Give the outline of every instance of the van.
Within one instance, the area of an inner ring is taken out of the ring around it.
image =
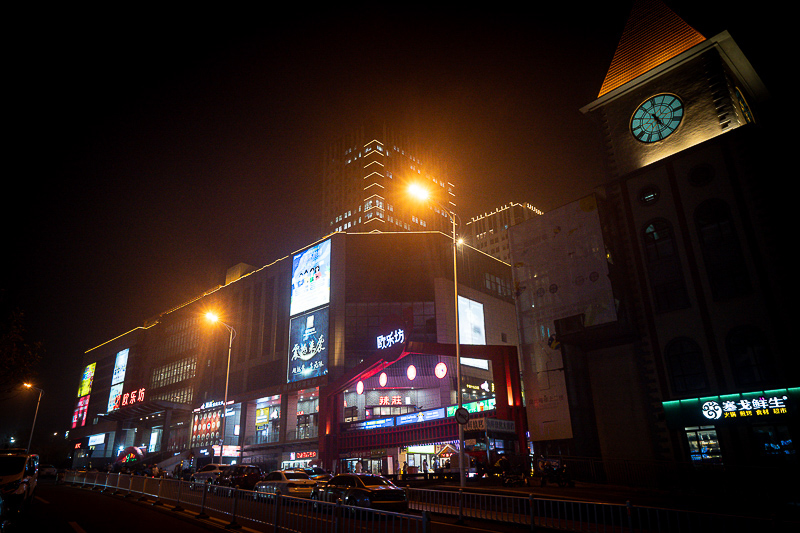
[[[0,498],[3,502],[2,507],[2,514],[7,515],[25,510],[30,506],[37,486],[39,457],[24,450],[0,450]]]

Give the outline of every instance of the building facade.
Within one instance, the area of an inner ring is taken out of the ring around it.
[[[322,177],[322,219],[321,236],[336,231],[358,232],[379,231],[435,231],[452,232],[449,212],[456,212],[455,187],[448,176],[447,169],[437,155],[420,144],[379,122],[366,121],[363,125],[330,143],[324,154]],[[421,203],[409,195],[408,187],[413,183],[427,188],[435,202]]]
[[[458,448],[458,428],[452,416],[458,403],[453,339],[455,334],[451,236],[437,232],[334,234],[292,255],[260,268],[235,267],[224,284],[166,312],[142,326],[86,352],[70,438],[74,441],[76,462],[98,464],[132,461],[159,463],[168,468],[179,461],[201,463],[215,461],[257,464],[266,469],[317,464],[331,470],[363,468],[394,475],[403,463],[415,468],[442,466]],[[525,451],[525,423],[519,376],[516,324],[509,265],[464,246],[458,249],[460,331],[462,347],[462,403],[478,418],[494,419],[470,440],[467,452],[482,463],[501,451]],[[229,328],[211,324],[203,316],[213,310]]]
[[[516,203],[512,202],[482,215],[472,217],[470,221],[465,224],[465,241],[474,247],[505,262],[510,262],[510,252],[508,238],[508,228],[529,219],[542,214],[542,211],[527,203]]]
[[[764,467],[772,465],[777,479],[788,465],[797,466],[795,438],[798,431],[798,365],[788,348],[789,299],[782,285],[781,265],[786,264],[787,249],[781,246],[781,219],[768,183],[783,155],[776,151],[768,121],[768,95],[756,73],[728,33],[705,39],[659,1],[636,2],[598,100],[582,109],[602,127],[608,149],[609,181],[592,195],[510,229],[515,280],[520,291],[518,307],[532,446],[538,452],[603,458],[609,480],[631,482],[612,466],[626,460],[652,465],[667,463],[745,469],[758,465],[761,487],[768,478]],[[680,470],[667,468],[651,475],[648,481],[657,484]]]

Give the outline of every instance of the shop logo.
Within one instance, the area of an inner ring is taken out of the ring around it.
[[[714,401],[708,401],[703,404],[702,408],[702,412],[705,417],[711,420],[715,420],[721,418],[722,414],[722,409],[718,403]]]

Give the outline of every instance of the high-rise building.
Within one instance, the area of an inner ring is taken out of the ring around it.
[[[465,239],[468,244],[507,263],[510,261],[510,253],[508,241],[508,228],[529,219],[542,214],[542,211],[527,203],[517,203],[511,202],[483,215],[473,216],[470,221],[465,224]]]
[[[322,180],[322,219],[321,236],[336,231],[354,232],[385,231],[425,231],[436,230],[452,234],[451,220],[447,212],[456,210],[454,185],[449,180],[446,169],[431,150],[381,123],[370,120],[329,144],[324,155]],[[408,188],[412,183],[427,187],[433,201],[422,203],[409,195]]]
[[[693,478],[697,466],[736,468],[741,481],[753,473],[761,486],[779,485],[787,465],[796,465],[797,405],[800,401],[797,363],[789,343],[791,309],[779,267],[787,265],[788,241],[781,241],[779,199],[773,181],[781,159],[769,124],[768,93],[746,57],[728,32],[705,38],[659,0],[636,1],[598,98],[581,110],[600,124],[608,149],[608,180],[595,193],[510,229],[528,418],[535,453],[561,453],[601,459],[605,479],[619,483],[648,483],[671,486]],[[639,461],[641,479],[636,481],[616,466],[631,460]]]

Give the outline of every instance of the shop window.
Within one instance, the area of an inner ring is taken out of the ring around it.
[[[750,293],[751,285],[740,244],[729,208],[722,200],[709,200],[700,205],[695,214],[695,223],[708,279],[714,300],[723,300]]]
[[[665,356],[670,375],[673,391],[677,393],[705,390],[708,386],[706,371],[703,361],[702,352],[696,342],[688,338],[677,338],[666,345]]]
[[[657,219],[647,225],[642,236],[646,266],[656,309],[659,312],[663,312],[687,308],[690,304],[680,261],[671,224],[663,219]]]
[[[772,356],[764,335],[758,328],[746,326],[733,329],[726,338],[726,348],[736,384],[742,386],[768,382],[772,379]]]
[[[686,427],[685,430],[688,443],[691,461],[695,464],[715,464],[720,465],[723,463],[718,438],[714,426],[696,426],[694,427]]]
[[[757,445],[758,454],[764,457],[796,461],[796,452],[793,441],[787,426],[754,426],[752,429]]]

